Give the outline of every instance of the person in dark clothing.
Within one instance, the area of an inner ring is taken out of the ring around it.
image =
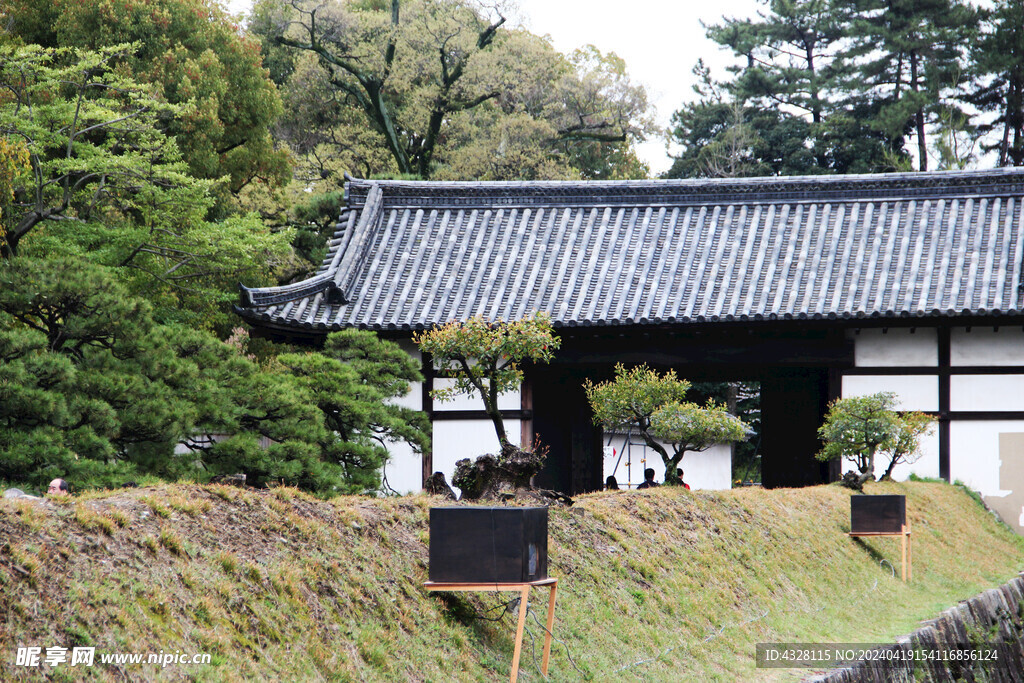
[[[680,485],[684,487],[685,489],[690,490],[690,485],[686,484],[683,478],[684,472],[681,468],[677,468],[677,477]]]
[[[659,487],[658,483],[654,481],[655,471],[653,468],[646,468],[644,471],[645,480],[637,486],[637,490],[646,488]]]
[[[609,475],[606,480],[606,490],[610,491],[615,490],[620,490],[616,479],[613,475]]]

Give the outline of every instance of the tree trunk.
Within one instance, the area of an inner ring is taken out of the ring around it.
[[[1011,126],[1012,108],[1011,101],[1014,85],[1011,80],[1009,85],[1009,89],[1004,111],[1004,129],[999,150],[999,158],[998,167],[1004,167],[1008,165],[1009,157],[1009,141]]]
[[[502,452],[509,444],[501,413],[497,408],[498,398],[497,385],[492,381],[487,388],[487,393],[482,392],[485,405],[485,409],[487,414],[493,422],[499,441],[499,448]]]
[[[822,106],[819,88],[817,84],[814,61],[814,46],[811,44],[805,47],[807,65],[807,69],[810,74],[809,83],[810,81],[812,123],[820,124],[822,120]]]
[[[685,453],[685,451],[680,451],[675,453],[670,457],[666,458],[665,462],[666,470],[664,478],[664,482],[667,484],[671,484],[678,485],[680,482],[676,472]]]
[[[665,448],[652,437],[648,431],[650,425],[642,424],[640,426],[640,435],[648,447],[656,451],[661,457],[666,466],[668,465],[670,458]],[[627,439],[629,438],[627,433]]]
[[[1008,152],[1008,159],[1011,166],[1024,166],[1024,141],[1022,137],[1024,133],[1024,72],[1017,68],[1011,76],[1007,113],[1007,126],[1013,130],[1013,143]]]
[[[927,152],[927,141],[925,135],[925,119],[924,112],[922,107],[918,107],[915,113],[916,127],[916,132],[918,140],[919,171],[928,171]],[[911,90],[916,94],[918,90],[918,54],[913,50],[910,54],[911,80]]]
[[[880,480],[891,480],[892,473],[895,467],[899,460],[899,458],[893,458],[889,463],[884,473],[880,478]]]
[[[500,412],[496,410],[492,410],[488,405],[486,412],[489,418],[491,419],[496,431],[498,438],[500,447],[505,447],[508,443],[507,435]]]

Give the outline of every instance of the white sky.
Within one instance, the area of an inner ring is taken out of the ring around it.
[[[719,24],[723,16],[736,17],[754,16],[760,3],[755,0],[717,0],[706,5],[698,0],[633,0],[614,2],[610,0],[519,0],[524,25],[534,33],[549,35],[556,50],[567,52],[587,44],[593,44],[603,52],[614,52],[624,59],[631,79],[644,85],[655,110],[658,124],[667,128],[671,115],[684,102],[694,99],[692,67],[702,57],[716,75],[722,75],[726,66],[733,62],[731,54],[706,38],[701,22]],[[664,140],[651,139],[639,146],[638,153],[647,162],[653,175],[666,171],[671,164]]]
[[[625,60],[631,79],[644,85],[656,110],[656,121],[667,128],[672,112],[694,97],[692,69],[698,58],[703,58],[719,77],[731,60],[731,55],[706,38],[700,22],[719,23],[723,16],[738,17],[754,16],[759,4],[756,0],[717,0],[706,5],[696,0],[631,0],[627,2],[607,0],[518,0],[522,25],[536,34],[549,35],[555,48],[566,53],[584,45],[593,44],[603,52],[615,52]],[[664,140],[652,139],[639,146],[638,153],[656,175],[667,170],[671,163]],[[253,0],[227,0],[230,10],[237,13],[247,12]]]

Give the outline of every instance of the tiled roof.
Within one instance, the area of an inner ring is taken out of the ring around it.
[[[1008,315],[1020,314],[1024,178],[1024,168],[990,171],[747,179],[602,182],[457,183],[349,180],[346,186],[347,205],[320,271],[310,280],[283,287],[243,289],[239,313],[256,325],[323,331],[343,328],[418,329],[479,314],[491,319],[516,319],[535,311],[549,312],[556,326],[622,325],[777,319]]]

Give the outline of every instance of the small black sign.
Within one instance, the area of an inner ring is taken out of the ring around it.
[[[446,507],[430,509],[429,579],[433,583],[525,583],[547,578],[547,534],[548,508],[486,507]]]
[[[901,533],[906,522],[906,504],[904,495],[853,495],[851,499],[851,533],[878,533],[897,534]]]

